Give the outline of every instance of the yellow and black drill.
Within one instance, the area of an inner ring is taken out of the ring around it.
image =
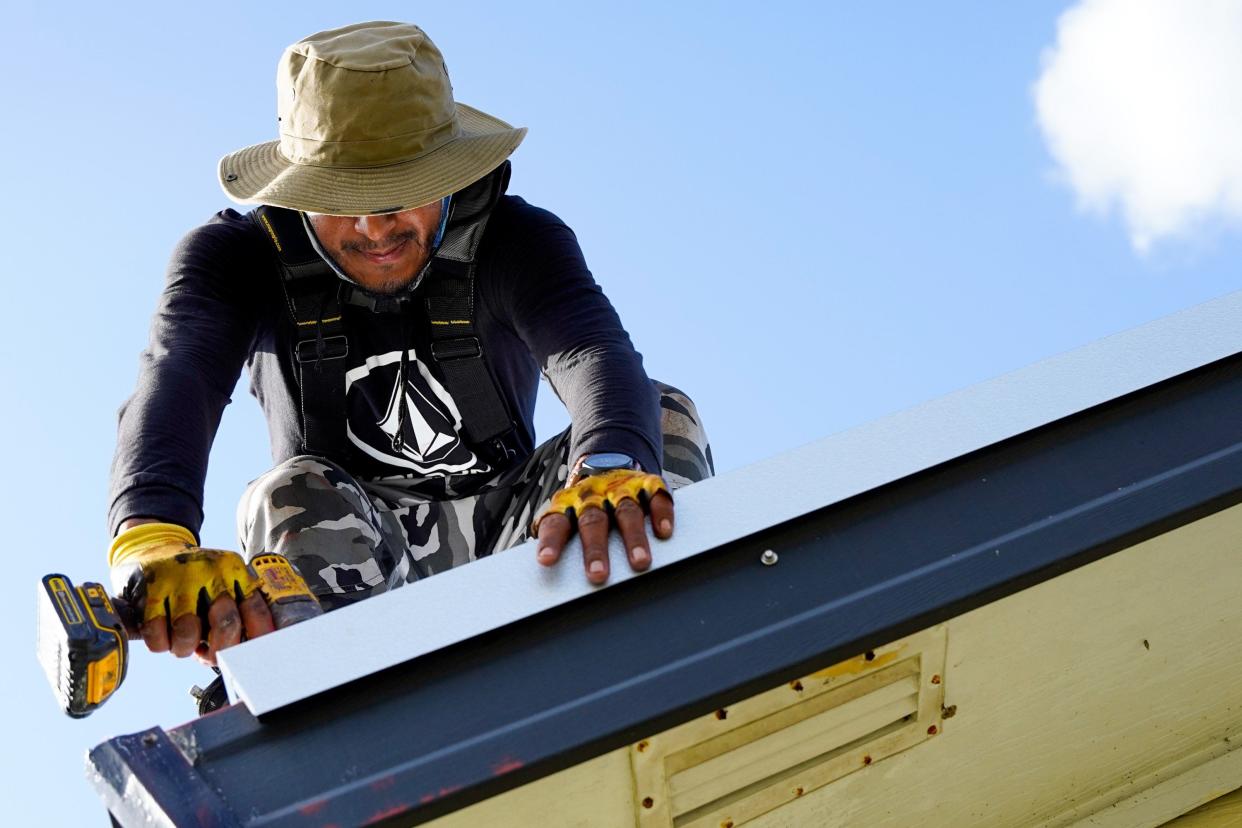
[[[37,654],[58,701],[65,713],[74,718],[83,718],[95,710],[114,694],[125,678],[128,665],[128,641],[139,639],[138,624],[141,615],[125,601],[111,597],[99,583],[88,582],[76,587],[64,574],[48,574],[41,579],[38,590]],[[250,561],[272,613],[275,627],[279,629],[323,613],[320,604],[285,557],[274,554],[261,554]]]

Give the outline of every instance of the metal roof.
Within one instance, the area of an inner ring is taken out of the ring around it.
[[[678,536],[656,548],[657,565],[643,576],[630,576],[616,547],[612,585],[592,589],[570,564],[550,573],[532,564],[532,549],[512,550],[231,650],[222,656],[231,688],[244,702],[166,733],[159,729],[107,741],[90,754],[97,787],[123,825],[141,808],[174,814],[217,808],[221,825],[307,825],[422,822],[746,697],[830,661],[888,642],[1242,500],[1242,341],[1242,293],[1237,293],[679,492]]]
[[[1238,292],[871,423],[679,491],[677,536],[653,548],[655,571],[746,536],[1190,370],[1242,350],[1242,292]],[[220,654],[220,665],[232,697],[242,701],[258,716],[332,688],[633,578],[619,540],[615,536],[610,547],[612,580],[604,587],[591,587],[574,563],[580,556],[576,539],[556,569],[532,566],[533,543],[376,597],[283,632],[280,636],[260,638]],[[418,630],[397,636],[376,636],[374,630]]]

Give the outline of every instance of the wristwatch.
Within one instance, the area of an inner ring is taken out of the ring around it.
[[[574,483],[584,478],[620,469],[631,470],[639,470],[639,465],[633,458],[626,454],[614,452],[603,452],[586,455],[580,460],[574,478]]]

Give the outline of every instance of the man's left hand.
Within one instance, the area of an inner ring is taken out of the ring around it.
[[[646,525],[648,513],[656,538],[668,539],[673,531],[674,507],[670,492],[660,476],[635,470],[620,469],[588,477],[570,485],[555,494],[548,505],[534,520],[533,531],[538,537],[537,561],[549,567],[559,560],[566,544],[576,528],[580,535],[587,580],[596,585],[604,583],[609,577],[608,539],[611,526],[615,525],[621,536],[631,567],[637,572],[649,568],[652,559]]]

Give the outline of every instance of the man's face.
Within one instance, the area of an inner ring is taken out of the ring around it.
[[[441,202],[400,212],[365,216],[338,216],[309,213],[308,218],[321,244],[347,276],[369,291],[379,294],[394,294],[409,284],[427,262],[441,217]]]

